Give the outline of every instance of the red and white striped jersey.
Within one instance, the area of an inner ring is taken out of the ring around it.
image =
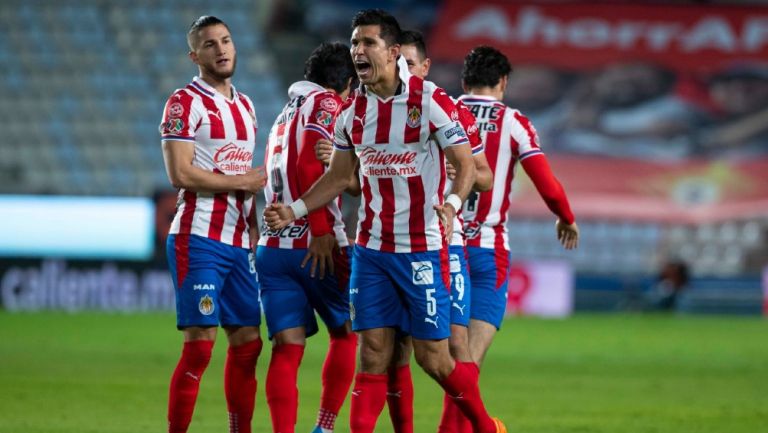
[[[476,119],[484,146],[487,159],[494,176],[492,190],[480,193],[472,191],[463,206],[464,229],[467,246],[509,250],[508,241],[507,221],[510,204],[515,163],[536,155],[542,154],[536,130],[528,119],[518,111],[509,107],[492,97],[471,95],[463,95],[458,99],[466,104]]]
[[[341,97],[310,81],[299,81],[290,86],[288,93],[290,100],[276,119],[270,131],[265,157],[268,180],[264,191],[267,204],[278,203],[290,203],[298,199],[320,176],[325,170],[324,164],[315,158],[314,145],[319,137],[331,141],[337,117],[342,105]],[[323,208],[293,222],[281,230],[270,230],[264,222],[259,242],[260,246],[284,248],[308,248],[312,233],[318,233],[312,225],[324,224],[329,229],[322,234],[333,232],[340,247],[347,246],[348,242],[340,208],[340,197]],[[306,175],[311,172],[316,174],[310,178]],[[316,215],[319,220],[313,220]]]
[[[196,76],[186,87],[175,91],[167,100],[160,129],[162,140],[187,141],[194,143],[195,149],[193,165],[202,169],[227,175],[241,174],[252,168],[252,161],[257,129],[257,123],[253,104],[248,97],[232,88],[233,96],[230,100]],[[201,193],[180,189],[176,213],[170,229],[170,234],[194,234],[239,247],[248,248],[250,244],[249,233],[249,217],[256,213],[253,194],[243,191],[235,191],[215,193]]]
[[[445,92],[433,83],[411,75],[402,56],[398,60],[400,85],[394,97],[382,99],[363,87],[356,90],[345,104],[337,122],[334,142],[336,151],[355,151],[360,163],[360,175],[362,194],[357,231],[357,244],[367,248],[388,252],[418,252],[441,249],[443,245],[441,224],[433,206],[443,203],[443,194],[446,177],[444,149],[450,146],[468,144],[467,136],[459,121],[458,109]]]
[[[459,120],[466,132],[471,146],[473,156],[477,155],[484,152],[484,146],[475,119],[470,110],[464,103],[457,99],[452,98],[459,112]],[[465,242],[463,231],[463,224],[462,209],[458,209],[454,219],[452,236],[449,245],[454,246],[464,246]],[[452,188],[452,181],[448,178],[444,192],[445,196],[449,195]]]

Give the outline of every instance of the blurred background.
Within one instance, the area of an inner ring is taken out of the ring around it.
[[[164,172],[158,129],[165,99],[198,72],[187,56],[185,36],[189,25],[201,14],[217,15],[230,26],[240,58],[233,83],[254,101],[260,126],[255,161],[261,163],[269,127],[287,99],[287,86],[301,78],[305,57],[323,40],[348,42],[350,17],[360,8],[385,7],[399,19],[403,28],[422,30],[434,65],[429,78],[459,96],[462,59],[472,47],[485,43],[503,50],[514,66],[504,102],[531,117],[555,173],[566,189],[582,233],[579,249],[565,253],[555,239],[554,219],[520,169],[516,178],[510,225],[510,247],[515,260],[509,286],[509,313],[562,316],[578,311],[665,310],[684,313],[768,314],[768,242],[768,7],[757,2],[501,1],[406,1],[288,0],[284,1],[120,0],[4,0],[0,6],[0,112],[3,123],[0,151],[0,305],[7,310],[173,310],[173,290],[165,262],[164,242],[177,197]],[[348,199],[347,210],[355,208],[356,200]]]

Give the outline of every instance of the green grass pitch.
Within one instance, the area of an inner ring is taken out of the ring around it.
[[[512,432],[539,433],[688,433],[752,433],[768,431],[768,321],[756,318],[624,315],[579,315],[566,320],[508,319],[489,353],[480,384],[490,412],[503,418]],[[180,351],[181,338],[171,314],[69,314],[59,313],[13,314],[0,312],[0,433],[129,433],[166,431],[165,413],[168,381]],[[202,381],[201,390],[190,433],[226,432],[227,422],[222,384],[225,344],[218,344],[211,364]],[[325,335],[310,338],[299,379],[300,399],[297,433],[308,433],[313,425],[319,397],[320,369],[326,346]],[[416,392],[415,429],[417,433],[435,432],[442,403],[441,390],[414,366]],[[264,378],[271,351],[267,344],[258,365],[259,386],[254,421],[254,432],[271,432],[264,394]],[[337,432],[348,432],[348,403],[342,410]],[[386,409],[379,420],[377,432],[392,432]]]

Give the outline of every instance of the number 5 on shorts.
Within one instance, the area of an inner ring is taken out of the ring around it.
[[[427,316],[433,316],[437,314],[436,307],[437,301],[433,295],[436,291],[436,289],[433,288],[429,289],[425,289],[426,298]]]

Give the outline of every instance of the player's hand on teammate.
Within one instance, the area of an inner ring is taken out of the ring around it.
[[[574,249],[578,247],[579,235],[579,230],[577,225],[575,222],[571,224],[567,224],[558,219],[556,223],[556,229],[558,241],[562,244],[565,249],[569,250]]]
[[[333,150],[333,145],[331,141],[324,139],[319,139],[316,143],[314,148],[317,159],[326,165],[330,164],[331,155]]]
[[[282,203],[274,203],[267,207],[264,212],[264,219],[268,226],[272,230],[278,230],[284,228],[296,219],[292,208]]]
[[[307,253],[301,264],[301,269],[305,268],[306,264],[311,260],[310,277],[314,278],[317,274],[321,280],[325,277],[327,270],[329,274],[334,274],[334,263],[333,256],[334,250],[338,248],[338,244],[333,234],[327,234],[322,236],[312,237]]]
[[[243,177],[244,185],[243,189],[250,192],[255,193],[262,191],[266,184],[267,178],[264,166],[260,166],[252,169],[241,175]]]
[[[446,174],[449,180],[453,181],[455,179],[456,175],[456,170],[454,166],[448,161],[446,159]]]
[[[437,213],[444,228],[445,235],[444,237],[446,241],[450,242],[452,235],[454,218],[456,214],[457,210],[451,205],[447,203],[442,204],[444,205],[434,205],[433,207]]]

